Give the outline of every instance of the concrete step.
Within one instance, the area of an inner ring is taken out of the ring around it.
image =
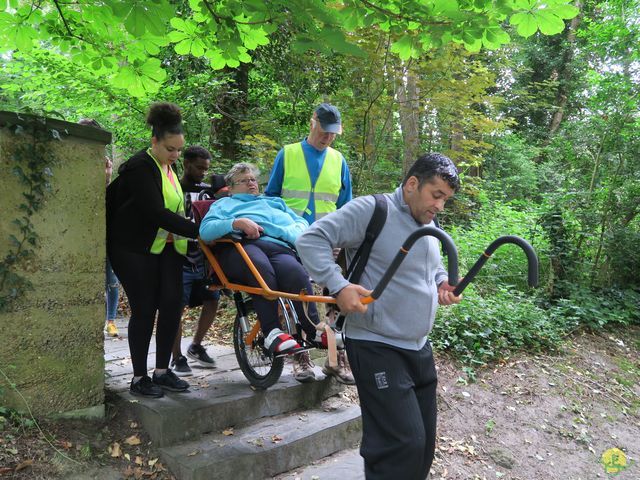
[[[204,435],[198,440],[159,449],[162,459],[178,480],[202,480],[231,479],[255,480],[268,478],[312,462],[354,445],[359,441],[361,433],[360,408],[356,405],[342,403],[328,410],[318,408],[265,418],[244,427],[235,428],[232,436],[219,432]]]
[[[316,407],[325,399],[340,392],[341,386],[332,379],[325,379],[308,384],[300,384],[289,375],[282,378],[278,383],[267,390],[253,390],[239,371],[227,377],[226,382],[209,384],[189,393],[166,393],[162,399],[140,399],[125,392],[121,394],[134,401],[131,405],[137,417],[154,442],[158,446],[166,446],[186,440],[194,439],[205,433],[222,430],[228,426],[247,423],[259,419],[299,409]]]
[[[205,433],[222,430],[231,425],[244,424],[260,418],[281,414],[294,410],[317,407],[325,399],[342,391],[343,387],[332,379],[325,378],[318,366],[314,368],[318,381],[302,385],[293,378],[291,362],[287,362],[280,380],[267,390],[254,390],[239,369],[232,348],[216,346],[208,348],[217,360],[218,369],[199,369],[194,366],[194,376],[183,378],[191,384],[190,391],[183,393],[166,392],[162,399],[149,399],[131,396],[128,391],[130,375],[128,367],[118,367],[126,373],[112,377],[110,382],[119,395],[129,401],[128,405],[157,446],[166,446],[187,440],[193,440]],[[116,368],[112,367],[112,373],[116,374]]]
[[[365,480],[364,467],[364,462],[359,452],[359,448],[351,448],[343,450],[314,462],[310,465],[300,467],[277,476],[274,480],[328,480],[332,479],[349,480]]]

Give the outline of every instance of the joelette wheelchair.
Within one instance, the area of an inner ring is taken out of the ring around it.
[[[209,244],[199,239],[201,248],[211,268],[209,289],[221,289],[230,293],[234,299],[236,314],[233,329],[233,339],[235,354],[242,372],[253,387],[261,389],[268,388],[277,382],[283,371],[285,355],[272,354],[265,347],[260,322],[252,308],[251,293],[278,301],[279,307],[281,329],[294,337],[305,350],[318,347],[316,343],[304,337],[300,323],[292,303],[293,301],[335,304],[337,300],[331,296],[315,295],[311,292],[292,293],[272,290],[265,282],[242,245],[242,237],[234,234],[217,240]],[[500,237],[489,246],[462,281],[458,285],[458,254],[454,243],[450,236],[437,227],[422,227],[411,234],[400,248],[387,270],[370,295],[361,299],[362,304],[368,304],[378,299],[416,241],[423,236],[433,236],[439,239],[447,256],[449,284],[456,287],[454,294],[459,295],[472,280],[493,252],[502,244],[513,243],[522,248],[526,254],[528,262],[528,284],[533,287],[538,285],[538,260],[532,247],[524,240],[519,237],[511,236]],[[258,287],[243,285],[232,282],[222,269],[215,254],[215,245],[232,243],[254,276]],[[196,223],[202,219],[212,202],[211,200],[193,202]],[[335,342],[334,347],[329,349],[330,360],[335,361]],[[333,332],[329,325],[319,325],[315,328],[324,328],[329,333]]]

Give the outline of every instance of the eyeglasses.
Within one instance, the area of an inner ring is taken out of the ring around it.
[[[253,183],[258,184],[258,180],[255,178],[246,178],[234,182],[233,181],[234,185],[241,184],[247,184]]]

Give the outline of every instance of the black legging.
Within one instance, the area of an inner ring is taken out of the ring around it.
[[[298,261],[291,249],[276,243],[264,240],[246,240],[243,244],[244,248],[266,283],[271,289],[294,293],[299,293],[304,289],[309,295],[313,295],[312,286],[309,279],[309,275]],[[249,286],[259,286],[244,260],[233,245],[223,244],[216,251],[216,255],[223,270],[230,280]],[[267,335],[274,328],[279,327],[278,310],[277,302],[258,295],[252,295],[253,305],[260,321],[263,333]],[[297,314],[303,328],[309,338],[314,339],[316,334],[315,326],[319,321],[318,315],[315,303],[309,303],[306,312],[301,302],[293,302]]]
[[[184,257],[175,251],[173,244],[169,243],[160,254],[146,254],[134,253],[114,247],[110,248],[109,255],[112,266],[126,293],[131,310],[131,315],[128,328],[128,340],[135,377],[147,375],[147,357],[156,314],[158,312],[156,335],[156,369],[166,369],[169,364],[172,346],[176,336],[182,310],[181,304],[182,290],[182,267]]]

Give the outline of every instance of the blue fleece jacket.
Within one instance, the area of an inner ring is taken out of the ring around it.
[[[201,223],[200,230],[200,237],[205,241],[212,241],[235,231],[232,226],[233,221],[240,218],[247,218],[255,222],[265,230],[261,239],[287,246],[293,245],[298,236],[309,226],[308,222],[294,213],[281,198],[260,196],[249,194],[236,194],[229,197],[223,198],[213,203]]]

